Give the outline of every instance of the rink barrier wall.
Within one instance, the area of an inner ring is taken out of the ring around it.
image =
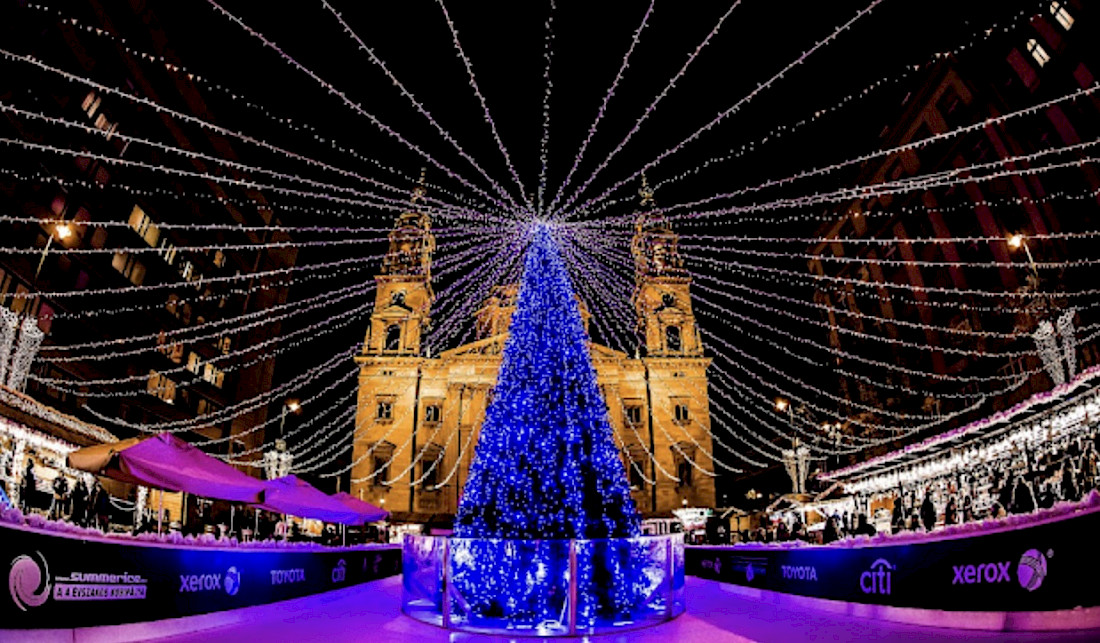
[[[112,542],[0,525],[0,564],[7,574],[8,596],[0,599],[0,637],[15,630],[84,628],[188,617],[283,601],[346,587],[401,573],[401,552],[397,546],[368,546],[341,548],[287,549],[195,547],[139,542]]]
[[[685,553],[687,574],[730,584],[732,591],[790,605],[802,605],[907,623],[989,630],[1044,630],[1100,627],[1100,550],[1090,544],[1100,528],[1100,511],[1084,510],[1051,520],[1020,527],[898,543],[868,541],[821,546],[688,546]]]

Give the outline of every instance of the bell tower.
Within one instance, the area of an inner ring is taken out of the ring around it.
[[[641,201],[636,212],[635,231],[631,245],[635,269],[635,287],[632,299],[637,317],[637,331],[640,345],[645,355],[653,357],[696,357],[702,355],[702,347],[698,334],[690,296],[690,279],[683,267],[683,261],[678,249],[679,236],[673,230],[665,217],[655,212],[654,194],[643,175],[640,191]]]
[[[430,326],[430,310],[434,295],[431,284],[431,264],[435,243],[429,215],[419,210],[425,193],[423,168],[420,180],[412,195],[409,208],[398,217],[393,230],[389,234],[389,249],[384,258],[381,273],[376,276],[376,298],[363,353],[369,355],[419,355],[423,333]]]

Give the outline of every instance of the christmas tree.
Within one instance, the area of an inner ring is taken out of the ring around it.
[[[584,539],[633,537],[639,534],[639,519],[631,496],[625,470],[615,446],[604,400],[598,387],[578,303],[551,228],[541,224],[535,227],[526,256],[524,273],[498,377],[457,514],[454,535],[469,538],[544,539]]]

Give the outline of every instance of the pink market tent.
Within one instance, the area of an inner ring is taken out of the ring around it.
[[[358,511],[365,516],[364,522],[372,522],[384,519],[389,515],[389,512],[369,503],[361,500],[345,492],[340,492],[330,497],[339,501],[346,506],[354,510]]]
[[[370,518],[369,514],[359,509],[351,507],[293,475],[290,475],[264,482],[264,500],[257,506],[268,511],[329,522],[351,525],[367,522]]]
[[[126,440],[118,443],[97,445],[72,452],[67,459],[70,467],[125,482],[170,491],[182,491],[199,496],[236,502],[257,503],[262,499],[263,483],[206,454],[199,449],[172,434],[164,433],[147,438]]]

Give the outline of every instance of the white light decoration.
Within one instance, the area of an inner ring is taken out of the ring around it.
[[[6,383],[8,373],[10,369],[11,354],[16,337],[19,320],[18,314],[5,307],[0,307],[0,383]]]
[[[783,450],[783,464],[792,482],[794,493],[801,494],[806,492],[805,484],[808,473],[808,466],[810,458],[810,454],[809,450],[806,446],[796,445],[795,448]]]
[[[8,388],[17,391],[21,391],[25,385],[31,365],[46,334],[38,328],[38,319],[31,317],[23,319],[14,353],[11,359],[11,364],[5,383]]]
[[[275,449],[264,452],[263,463],[265,474],[269,480],[283,477],[290,474],[293,462],[293,455],[285,450],[285,441],[282,445],[284,450]]]
[[[1065,373],[1062,362],[1062,355],[1058,347],[1053,324],[1048,320],[1041,320],[1032,335],[1044,367],[1056,386],[1065,383]]]
[[[1057,331],[1062,343],[1062,352],[1068,376],[1072,379],[1077,373],[1076,346],[1076,336],[1073,321],[1077,311],[1072,308],[1063,312],[1057,322]]]

